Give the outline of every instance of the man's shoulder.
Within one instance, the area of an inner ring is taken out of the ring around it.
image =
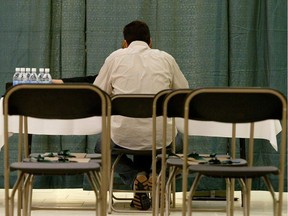
[[[115,57],[119,55],[123,55],[125,53],[125,49],[121,48],[119,49],[118,49],[112,52],[108,57]]]
[[[159,57],[161,57],[171,61],[174,61],[175,59],[172,55],[165,51],[164,50],[156,49],[155,50],[154,48],[150,50],[154,53],[156,54],[154,55],[159,55]]]
[[[118,57],[119,56],[123,56],[124,53],[125,55],[125,50],[121,48],[121,49],[116,50],[111,53],[106,59],[106,62],[108,62]]]

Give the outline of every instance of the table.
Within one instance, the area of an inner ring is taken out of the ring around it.
[[[228,138],[231,137],[232,128],[232,124],[224,123],[217,122],[207,121],[206,122],[202,121],[189,120],[189,129],[188,134],[192,136],[192,135],[197,136],[220,137],[224,137]],[[277,150],[277,135],[282,129],[280,122],[277,120],[267,120],[255,123],[254,128],[254,137],[256,138],[268,140],[274,149]],[[249,124],[246,123],[236,124],[236,138],[249,138],[250,133],[250,129]],[[176,118],[175,120],[177,128],[180,132],[184,132],[184,120],[180,118]]]
[[[45,135],[49,134],[52,135],[90,135],[97,134],[101,132],[101,117],[93,117],[89,118],[74,120],[59,120],[28,118],[29,124],[28,133],[32,134]],[[222,137],[231,137],[231,132],[232,128],[231,124],[205,121],[199,121],[189,120],[189,134],[197,136]],[[267,121],[262,121],[255,124],[255,137],[260,139],[264,139],[268,140],[275,150],[277,150],[277,135],[281,130],[281,123],[277,120],[265,120]],[[237,124],[237,129],[236,138],[249,138],[249,124]],[[3,115],[3,98],[1,98],[0,105],[1,103],[0,112],[0,151],[4,143],[4,131],[3,124],[4,120]],[[18,116],[10,116],[9,119],[9,132],[14,133],[18,131]],[[183,119],[179,118],[176,118],[176,125],[179,131],[182,132],[184,127]]]

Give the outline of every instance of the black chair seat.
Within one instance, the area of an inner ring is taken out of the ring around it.
[[[98,159],[99,159],[103,156],[99,153],[89,153],[85,155],[85,158]],[[28,156],[31,157],[37,158],[39,154],[42,154],[40,153],[32,153]]]
[[[231,163],[213,164],[194,164],[191,166],[197,166],[201,165],[210,166],[222,166],[220,167],[227,166],[233,166],[231,167],[238,166],[245,166],[247,165],[247,161],[239,158],[240,159],[228,160],[232,162]],[[167,160],[167,165],[170,166],[182,167],[183,165],[183,159],[179,158],[172,156],[174,157],[169,157]]]
[[[167,162],[167,166],[169,166],[182,167],[183,165],[183,160],[181,158],[177,158],[175,157],[173,158],[168,158],[166,162]]]
[[[264,176],[270,174],[278,175],[279,171],[277,167],[269,166],[255,166],[251,167],[243,166],[244,167],[235,166],[207,165],[197,165],[195,166],[190,166],[189,169],[190,171],[199,173],[202,175],[214,177],[225,178],[254,178]]]
[[[119,148],[115,148],[112,150],[112,154],[118,155],[122,154],[126,154],[141,155],[151,155],[152,157],[152,150],[133,150],[121,148],[117,149]],[[156,151],[156,154],[160,154],[161,153],[161,149],[160,149]]]
[[[100,171],[100,166],[98,163],[90,162],[85,163],[71,162],[16,162],[11,164],[10,169],[11,171],[15,170],[19,170],[26,173],[38,175],[69,175],[82,174],[91,171]],[[57,163],[57,166],[55,166],[55,163]]]
[[[96,153],[89,153],[88,155],[87,153],[85,157],[87,158],[96,159],[101,159],[102,158],[102,154]]]

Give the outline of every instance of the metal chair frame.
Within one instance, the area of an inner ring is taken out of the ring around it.
[[[184,132],[183,173],[182,188],[183,192],[182,215],[186,215],[187,205],[188,207],[188,214],[191,215],[192,207],[191,209],[193,195],[196,189],[202,175],[206,175],[212,177],[226,178],[228,184],[227,195],[228,206],[227,215],[233,215],[234,181],[235,178],[239,179],[242,187],[244,215],[248,216],[250,207],[250,196],[252,180],[255,177],[263,177],[265,183],[272,196],[273,201],[274,215],[280,216],[282,211],[285,167],[286,145],[287,115],[287,100],[285,96],[279,92],[273,89],[263,88],[204,88],[193,91],[186,99],[184,118]],[[209,121],[217,121],[221,122],[232,123],[232,141],[231,156],[235,159],[236,139],[236,123],[251,123],[250,132],[248,156],[248,166],[242,167],[222,167],[210,165],[205,165],[189,166],[187,162],[188,144],[188,120],[190,119]],[[279,156],[279,167],[263,166],[253,166],[254,134],[254,122],[260,121],[270,119],[276,119],[282,122],[281,142]],[[187,180],[189,170],[197,174],[189,192],[189,197],[186,196]],[[273,187],[267,175],[269,174],[278,175],[279,179],[278,186],[278,196],[274,191]],[[211,108],[215,108],[213,112]]]
[[[177,99],[177,94],[193,94],[193,90],[183,89],[185,90],[179,89],[181,90],[175,90],[169,94],[166,98],[166,101],[163,106],[166,110],[163,111],[163,117],[184,117],[184,105],[182,108],[183,110],[181,111],[181,105],[172,101],[172,104],[170,99],[176,96]],[[232,179],[226,178],[227,190],[226,189],[227,196],[226,196],[228,204],[228,208],[225,208],[226,211],[228,215],[233,214],[234,190],[234,179]],[[175,159],[172,159],[165,157],[166,153],[164,149],[163,153],[162,158],[167,159],[168,165],[171,163],[172,167],[172,172],[171,172],[167,181],[166,184],[166,194],[170,194],[171,181],[175,175],[177,169],[181,168],[182,169],[183,167],[183,163],[181,159],[177,160],[178,158],[176,160],[176,165],[174,167],[173,162],[169,160],[175,160]],[[161,207],[161,214],[162,216],[165,212],[165,215],[169,215],[170,208],[170,200],[168,195],[166,198],[165,205],[162,202]],[[250,197],[244,196],[246,195],[249,188],[244,187],[243,191],[244,195],[243,200],[244,203],[250,202]],[[252,91],[257,91],[260,89],[258,88],[248,88],[240,90],[245,92],[248,91],[252,89]],[[187,129],[186,134],[184,139],[186,142],[186,146],[187,144],[187,139],[189,135],[188,133],[188,129],[186,128]],[[162,169],[166,171],[166,164],[167,166],[166,162],[162,163]],[[241,88],[237,88],[233,90],[233,88],[225,88],[227,91],[232,89],[232,91],[236,91],[240,89]],[[235,152],[235,144],[232,143],[232,151]],[[182,205],[181,212],[183,209],[183,216],[186,211],[186,210]],[[179,110],[172,110],[174,105],[176,105]],[[243,185],[243,181],[245,183],[242,179],[238,179],[241,185]],[[183,196],[183,200],[185,196],[186,198],[186,190],[183,189],[184,194]],[[253,151],[252,145],[249,145],[250,151]],[[162,179],[162,180],[162,185],[164,185],[166,180]],[[244,213],[247,214],[248,210],[244,208]],[[245,160],[241,160],[241,163],[244,165]],[[203,209],[196,209],[199,211],[206,211]],[[171,103],[170,111],[170,114],[169,111],[169,103]],[[192,196],[191,195],[188,199],[188,200],[192,200]],[[251,153],[249,156],[249,160],[252,161],[251,158]],[[231,188],[231,194],[229,190],[227,189]],[[196,120],[204,120],[200,118]],[[186,127],[188,127],[188,123],[186,123]],[[160,200],[164,200],[163,196]],[[164,130],[163,134],[165,134],[165,129],[162,130]],[[287,124],[285,121],[283,125]],[[181,99],[185,101],[185,98]],[[166,204],[166,207],[164,211],[164,208]],[[192,167],[187,165],[186,165],[188,167]],[[251,184],[252,183],[248,183],[248,185]],[[285,101],[285,96],[284,99],[283,101]],[[159,183],[157,183],[158,187]],[[190,205],[187,207],[191,207]],[[157,213],[158,215],[158,211],[157,209]],[[176,111],[176,113],[172,113],[175,112]],[[192,116],[191,119],[193,119]],[[164,118],[163,121],[165,121]],[[185,152],[184,155],[186,155]],[[219,209],[216,210],[219,211]],[[262,91],[264,90],[259,90]],[[283,109],[284,110],[287,108]],[[283,127],[284,128],[287,126]],[[283,138],[283,133],[282,136]],[[250,181],[249,179],[248,182]],[[163,191],[163,186],[162,189]],[[193,193],[195,192],[194,190]],[[191,210],[190,208],[189,211]]]
[[[166,182],[166,176],[163,177],[161,184],[160,183],[160,177],[157,182],[157,186],[156,190],[160,193],[159,185],[164,185],[161,190],[165,190],[165,194],[172,194],[172,202],[170,196],[163,197],[165,196],[161,192],[161,196],[160,213],[162,215],[170,215],[170,208],[173,208],[174,211],[181,211],[183,208],[175,209],[176,204],[175,199],[176,190],[175,188],[176,184],[175,180],[176,174],[182,170],[183,164],[183,159],[173,156],[163,157],[167,155],[165,149],[163,149],[161,159],[162,157],[162,168],[161,170],[165,170],[169,167],[169,176]],[[163,143],[165,143],[166,135],[165,118],[169,117],[176,118],[184,118],[184,107],[186,98],[194,89],[178,89],[171,92],[165,97],[163,107],[163,117],[164,115],[163,122],[164,125],[163,130]],[[158,205],[156,205],[156,212],[159,213]],[[200,211],[205,211],[205,209],[197,209]],[[241,164],[245,163],[244,159]],[[220,211],[227,211],[224,209]],[[210,211],[216,211],[214,209]],[[215,209],[218,211],[220,209]]]
[[[158,203],[155,204],[156,208],[156,214],[164,215],[169,215],[170,209],[170,194],[172,194],[173,199],[172,200],[172,207],[175,208],[175,191],[176,193],[175,186],[175,167],[170,167],[169,173],[170,173],[166,183],[166,175],[161,175],[164,173],[163,170],[167,171],[167,159],[170,159],[167,156],[167,152],[165,148],[163,148],[166,142],[167,132],[166,122],[168,117],[173,119],[177,117],[184,117],[184,105],[185,99],[187,94],[191,93],[194,89],[177,89],[167,93],[164,98],[162,106],[163,112],[163,141],[161,160],[161,172],[159,175],[156,185],[157,194],[162,195],[155,200],[160,201],[160,205],[158,205]],[[165,191],[166,197],[165,197],[164,193],[160,193],[160,191]],[[171,185],[174,190],[171,191]],[[160,206],[160,211],[159,210],[158,206]],[[174,108],[175,105],[177,109]],[[182,108],[183,106],[183,112]]]
[[[95,213],[98,215],[106,215],[107,209],[107,197],[110,163],[110,157],[105,156],[111,151],[107,142],[110,138],[110,130],[109,125],[111,108],[111,104],[109,96],[97,87],[89,84],[55,84],[43,85],[26,84],[24,85],[18,85],[8,89],[4,97],[4,166],[5,176],[4,180],[5,190],[5,216],[11,216],[14,212],[14,197],[17,190],[18,192],[18,215],[23,207],[23,215],[31,215],[32,193],[32,186],[34,175],[41,174],[58,175],[67,169],[67,174],[86,173],[90,182],[91,186],[95,193],[96,199]],[[91,117],[94,116],[102,116],[102,151],[101,166],[96,162],[83,163],[73,166],[69,163],[53,163],[55,170],[50,170],[51,166],[47,168],[45,163],[40,163],[22,162],[23,158],[22,145],[24,138],[24,157],[28,158],[28,117],[42,118],[47,119],[73,119]],[[18,154],[18,162],[10,164],[9,159],[9,127],[8,123],[9,115],[19,115]],[[11,194],[9,191],[10,170],[19,170],[19,177],[14,185]],[[71,109],[71,100],[79,100],[73,104],[77,105],[76,109]],[[70,103],[63,102],[65,96],[69,97]],[[35,171],[28,170],[30,163],[33,168]],[[46,96],[39,97],[44,91]],[[65,112],[62,111],[65,106],[67,108]],[[20,188],[23,184],[23,190]],[[38,168],[34,167],[37,164]]]
[[[145,213],[152,212],[152,215],[155,215],[155,204],[158,197],[156,193],[156,169],[157,155],[160,151],[156,149],[156,117],[162,116],[162,104],[164,97],[167,93],[173,91],[170,89],[161,91],[156,94],[128,94],[116,95],[112,97],[112,108],[111,115],[120,115],[128,117],[139,118],[152,118],[152,129],[151,133],[152,137],[151,150],[142,152],[140,151],[127,150],[127,154],[145,154],[152,154],[152,191],[144,191],[152,193],[152,197],[154,197],[151,202],[152,206],[152,210],[144,211]],[[124,152],[120,153],[118,157],[112,166],[111,170],[109,203],[108,212],[111,213],[112,211],[121,212],[135,212],[139,213],[139,210],[131,210],[127,211],[119,209],[114,208],[113,203],[113,199],[117,199],[113,194],[114,191],[121,192],[136,192],[131,190],[113,190],[113,181],[114,169],[118,161],[123,153]],[[127,104],[123,107],[115,104],[115,100],[122,100],[121,104]],[[133,107],[130,105],[133,104]],[[120,109],[117,108],[120,107]],[[142,191],[137,191],[138,192]]]
[[[111,97],[112,108],[111,111],[111,116],[118,115],[127,117],[140,118],[152,118],[152,106],[154,95],[152,94],[118,94],[120,95],[115,95]],[[117,158],[112,165],[111,169],[110,182],[109,193],[108,214],[112,213],[112,211],[119,212],[135,212],[139,213],[141,211],[137,210],[127,209],[128,210],[123,209],[119,209],[115,207],[115,202],[113,201],[120,200],[132,200],[132,198],[121,198],[114,195],[114,192],[125,192],[123,193],[132,192],[137,192],[133,190],[122,190],[118,189],[118,190],[114,189],[114,171],[121,157],[125,154],[152,154],[152,150],[150,151],[139,151],[135,150],[123,149],[119,150],[119,152],[112,149],[113,152],[118,154]],[[139,192],[150,192],[148,191],[136,191]],[[148,210],[144,212],[150,212]],[[152,137],[153,135],[151,130]]]

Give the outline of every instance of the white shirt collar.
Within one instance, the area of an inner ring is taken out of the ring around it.
[[[148,44],[146,42],[142,41],[134,41],[130,43],[128,47],[143,46],[148,47],[146,48],[150,48]]]

